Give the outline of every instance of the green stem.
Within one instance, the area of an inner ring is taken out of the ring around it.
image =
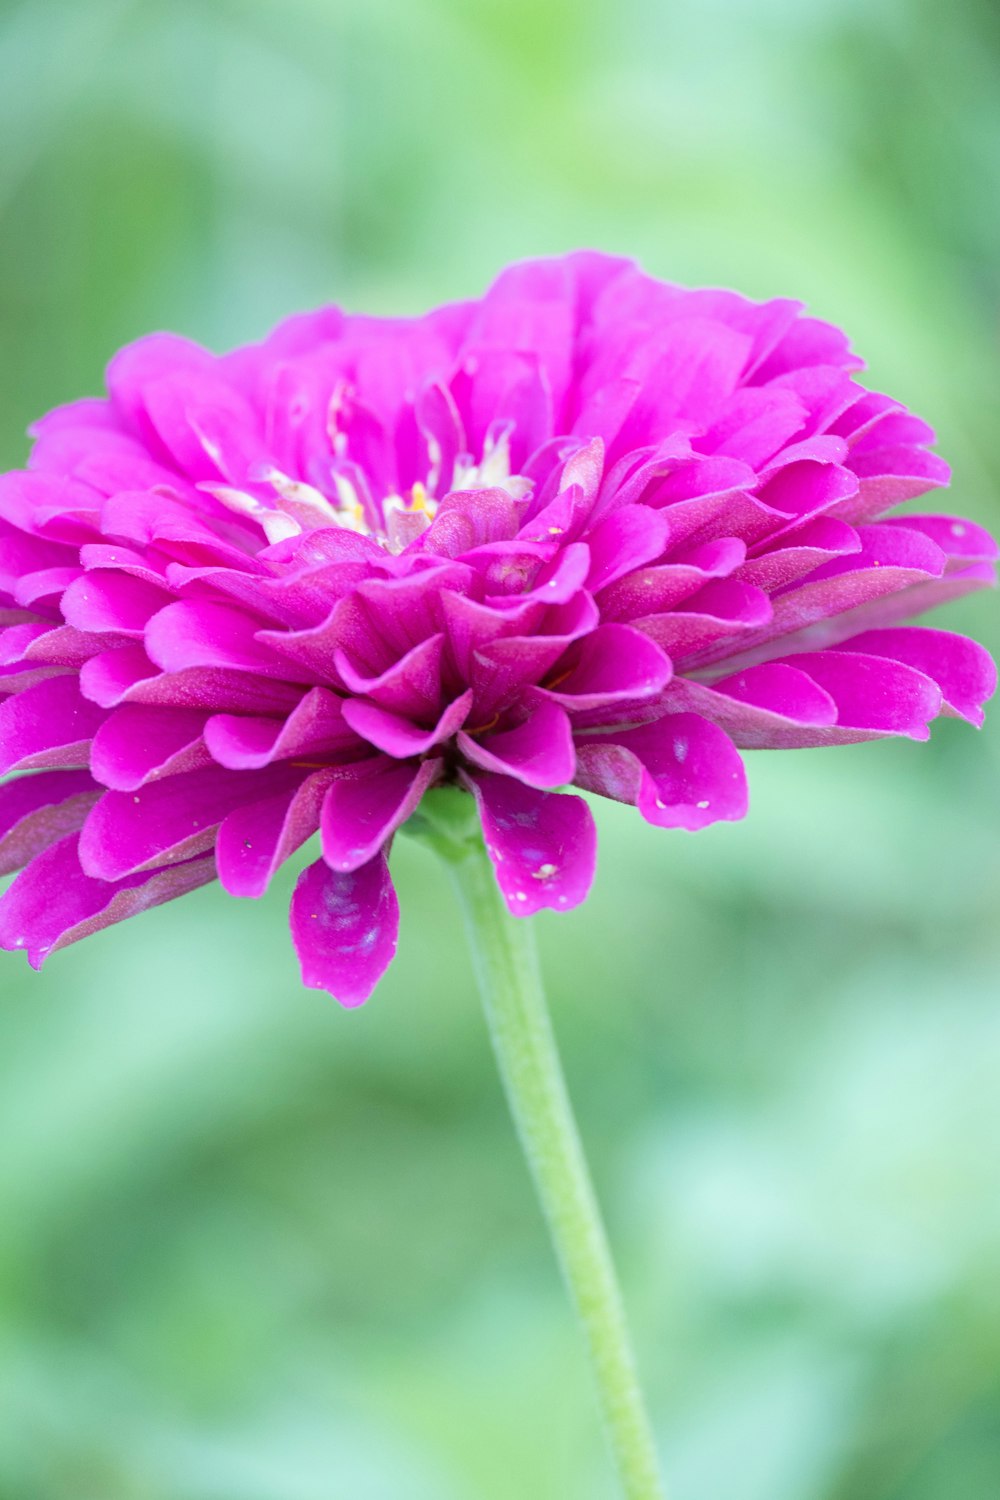
[[[600,1213],[576,1125],[543,992],[531,919],[513,918],[506,909],[481,839],[464,845],[461,858],[451,858],[492,1039],[508,1100],[571,1296],[583,1326],[609,1442],[626,1500],[664,1500],[653,1438],[638,1381],[618,1285]]]

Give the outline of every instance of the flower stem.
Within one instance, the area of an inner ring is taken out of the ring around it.
[[[513,918],[506,909],[481,840],[465,845],[464,858],[449,860],[460,897],[492,1040],[506,1093],[566,1281],[584,1331],[608,1438],[626,1500],[663,1500],[664,1493],[653,1438],[638,1381],[621,1298],[602,1220],[576,1125],[543,992],[531,919]]]

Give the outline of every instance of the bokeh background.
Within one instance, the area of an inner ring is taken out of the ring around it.
[[[666,278],[803,299],[852,331],[876,382],[933,420],[955,469],[954,509],[1000,524],[1000,14],[989,0],[590,0],[364,0],[23,0],[0,11],[0,461],[23,462],[26,423],[54,403],[100,389],[102,366],[119,343],[163,325],[219,346],[262,334],[281,314],[326,300],[396,312],[479,291],[507,259],[587,245],[633,254]],[[401,957],[371,1004],[352,1014],[299,987],[283,915],[292,876],[260,908],[209,889],[61,954],[40,978],[3,954],[0,983],[0,1500],[607,1500],[612,1492],[573,1328],[499,1093],[447,883],[426,854],[400,840],[395,858],[404,912]],[[945,720],[931,742],[751,757],[752,817],[688,838],[604,808],[599,881],[587,908],[540,924],[558,1031],[619,1259],[674,1500],[995,1500],[1000,1493],[1000,728],[980,735]],[[949,608],[950,623],[1000,645],[993,597]]]

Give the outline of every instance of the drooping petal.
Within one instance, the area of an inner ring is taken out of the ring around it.
[[[309,866],[300,876],[291,902],[290,917],[292,936],[301,966],[302,982],[308,987],[327,991],[344,1006],[355,1006],[367,1000],[395,955],[398,937],[399,909],[384,853],[379,853],[367,864],[351,872],[334,871],[321,860]]]
[[[586,802],[576,795],[538,790],[510,777],[481,772],[467,778],[476,798],[488,851],[505,901],[514,916],[528,916],[544,908],[566,910],[581,903],[589,893],[596,866],[596,827]]]

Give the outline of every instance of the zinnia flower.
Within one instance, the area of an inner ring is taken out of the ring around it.
[[[748,796],[740,748],[817,746],[902,734],[921,740],[941,712],[979,723],[995,677],[986,652],[961,636],[900,622],[992,580],[993,541],[971,521],[886,511],[948,481],[926,425],[854,378],[861,365],[840,332],[785,300],[755,303],[728,291],[689,291],[651,279],[626,260],[583,254],[510,267],[483,297],[406,320],[351,316],[332,308],[284,322],[265,341],[219,357],[182,338],[159,333],[125,348],[109,364],[106,399],[76,401],[37,423],[29,469],[0,478],[0,772],[27,771],[0,786],[0,854],[5,872],[23,869],[0,902],[0,945],[26,950],[32,964],[81,937],[216,878],[234,896],[261,897],[278,867],[318,830],[322,853],[298,878],[290,922],[305,981],[353,1004],[367,997],[394,954],[399,913],[386,858],[394,834],[433,786],[454,784],[474,796],[502,893],[514,914],[573,907],[586,897],[595,866],[595,830],[588,804],[567,785],[634,804],[647,823],[690,830],[745,814]]]

